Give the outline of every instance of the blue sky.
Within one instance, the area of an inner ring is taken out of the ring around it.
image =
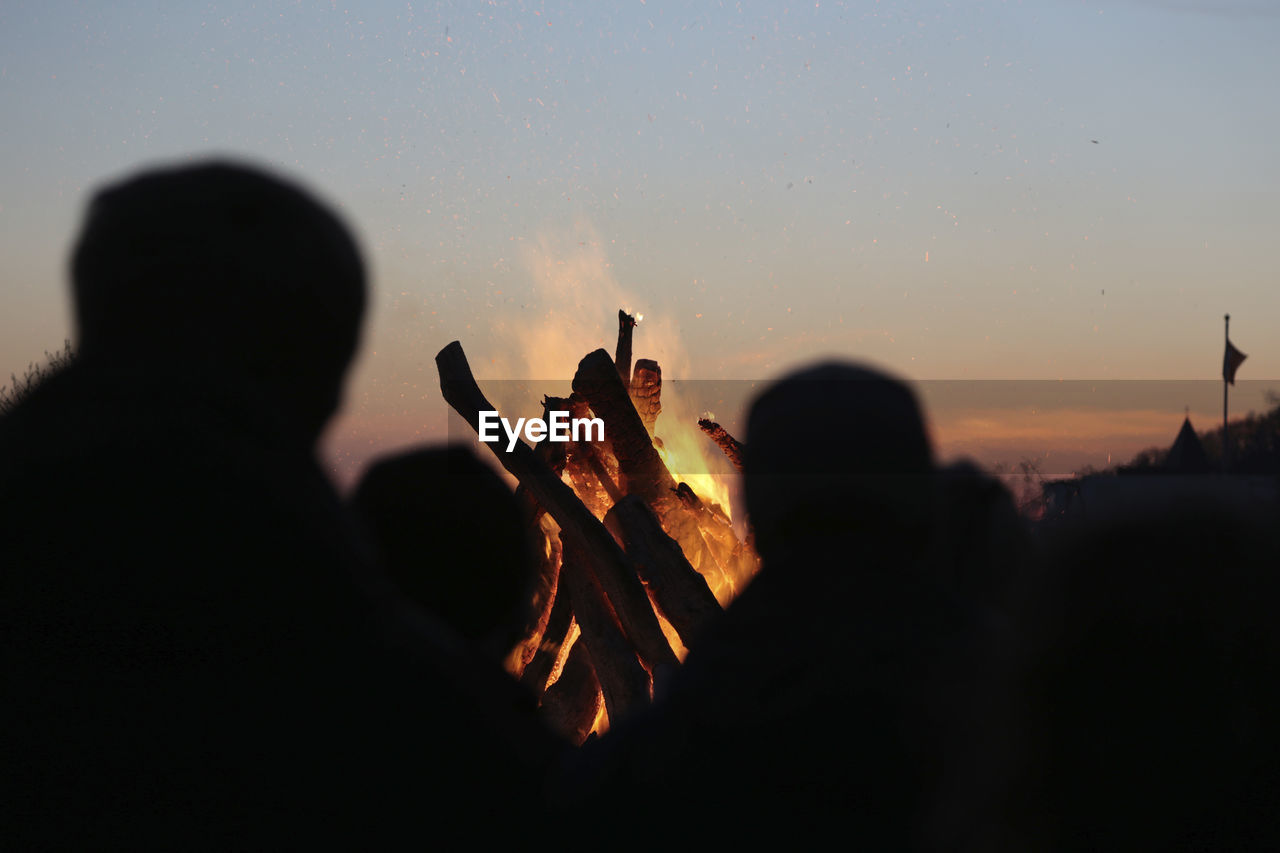
[[[1233,341],[1250,356],[1241,378],[1280,377],[1271,331],[1280,308],[1272,261],[1280,186],[1276,162],[1279,16],[1260,3],[680,3],[628,3],[280,4],[4,4],[0,16],[0,369],[18,371],[69,335],[64,257],[91,187],[152,162],[223,152],[265,163],[304,180],[336,204],[359,232],[375,279],[374,307],[332,450],[352,465],[374,451],[441,433],[441,411],[431,358],[446,342],[461,338],[478,370],[494,377],[571,372],[577,356],[611,341],[616,302],[647,315],[638,332],[670,370],[690,378],[764,378],[824,354],[865,359],[912,378],[1214,379],[1221,362],[1221,314],[1233,313]]]

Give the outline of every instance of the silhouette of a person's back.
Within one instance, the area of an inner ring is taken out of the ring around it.
[[[361,477],[350,501],[354,512],[370,533],[385,571],[404,594],[448,625],[480,654],[500,662],[512,651],[526,627],[533,594],[534,568],[530,543],[516,498],[501,478],[464,446],[420,448],[380,460]]]
[[[145,843],[176,847],[390,836],[410,825],[422,833],[442,832],[494,797],[527,804],[532,775],[551,747],[539,734],[507,719],[505,686],[453,650],[432,624],[405,610],[379,580],[314,457],[315,440],[338,403],[343,376],[355,349],[366,287],[359,253],[345,226],[305,192],[251,168],[219,163],[147,173],[98,193],[90,208],[72,263],[79,356],[74,366],[44,384],[0,425],[0,622],[3,626],[5,715],[0,730],[12,792],[6,799],[7,824],[24,844]]]
[[[1013,822],[1029,847],[1041,850],[1276,850],[1280,844],[1275,805],[1280,789],[1280,741],[1274,723],[1280,711],[1280,637],[1275,618],[1280,599],[1274,517],[1264,508],[1203,496],[1158,509],[1136,505],[1110,517],[1089,519],[1055,531],[1037,604],[1028,613],[1026,670],[1020,683],[1028,737]]]
[[[963,670],[971,642],[962,613],[935,586],[935,573],[924,568],[933,538],[935,489],[932,455],[918,408],[906,387],[877,373],[846,365],[823,365],[783,379],[758,398],[749,415],[745,464],[746,498],[763,564],[760,572],[698,646],[649,716],[610,735],[587,763],[611,785],[630,791],[659,790],[703,837],[747,840],[757,833],[784,831],[795,839],[823,839],[833,830],[854,847],[894,849],[926,845],[942,831],[930,823],[944,785],[944,713],[963,713],[948,691],[951,669]]]

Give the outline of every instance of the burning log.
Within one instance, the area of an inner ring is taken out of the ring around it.
[[[623,387],[606,352],[601,349],[590,354],[581,361],[573,381],[574,391],[587,400],[596,415],[604,420],[620,470],[625,477],[627,494],[636,494],[655,511],[664,527],[680,544],[694,566],[704,574],[723,574],[723,569],[703,539],[692,515],[676,497],[676,483],[659,454],[627,391]],[[636,374],[640,377],[641,369],[638,362]]]
[[[560,527],[562,540],[579,548],[593,570],[625,633],[650,670],[664,664],[677,664],[677,659],[663,633],[643,587],[628,559],[611,535],[575,494],[527,444],[518,440],[510,453],[495,444],[489,445],[504,468],[518,479]],[[480,411],[495,411],[476,383],[460,343],[455,340],[439,352],[436,359],[444,399],[478,432]],[[583,362],[602,356],[607,366],[613,388],[621,389],[621,381],[607,353],[599,349]],[[648,450],[669,481],[670,476],[646,437]],[[622,397],[640,432],[645,433],[624,391]],[[597,416],[605,417],[599,410],[595,409]]]
[[[537,698],[541,698],[564,643],[568,637],[573,623],[573,616],[569,596],[560,594],[558,581],[561,561],[561,550],[558,536],[547,536],[552,551],[546,559],[555,575],[556,583],[552,590],[552,602],[546,616],[529,634],[532,651],[519,676],[520,680],[530,688]]]
[[[615,504],[606,517],[606,525],[622,542],[626,551],[635,563],[646,586],[662,614],[677,632],[686,648],[693,648],[702,629],[722,611],[706,580],[691,565],[677,542],[667,535],[650,509],[637,496],[630,496]]]
[[[550,463],[556,475],[568,473],[574,491],[595,515],[600,515],[620,497],[622,493],[601,457],[601,452],[593,442],[554,442],[544,440],[535,445],[535,451]],[[590,410],[586,400],[575,394],[568,397],[543,397],[543,421],[550,422],[551,411],[568,411],[570,419],[589,418]],[[521,486],[518,493],[526,490]]]
[[[516,495],[537,556],[537,565],[528,623],[525,632],[526,643],[520,655],[518,676],[531,663],[547,630],[555,598],[561,556],[559,537],[550,535],[542,529],[541,520],[545,511],[525,486],[521,484],[517,487]],[[557,476],[562,474],[568,461],[564,444],[542,440],[534,450],[550,467]],[[551,411],[561,410],[561,404],[569,402],[563,398],[543,397],[543,418],[548,421]],[[550,671],[549,665],[536,692],[541,693]],[[564,629],[568,628],[569,614],[566,614]],[[563,641],[563,630],[555,644]]]
[[[724,453],[734,467],[739,471],[743,471],[743,463],[744,445],[727,432],[719,423],[704,418],[698,421],[699,426],[717,445]]]
[[[680,483],[676,490],[676,496],[684,507],[693,515],[704,538],[715,554],[718,561],[722,563],[727,554],[740,544],[729,517],[718,504],[705,502],[685,483]]]
[[[590,733],[598,716],[601,702],[601,687],[594,670],[585,644],[578,642],[572,648],[559,678],[546,692],[542,702],[542,713],[549,726],[577,745],[581,745]]]
[[[691,561],[702,573],[723,571],[703,540],[693,518],[676,497],[676,481],[653,445],[653,439],[613,368],[607,352],[597,350],[580,361],[573,379],[573,391],[589,402],[597,417],[604,420],[605,432],[611,439],[614,457],[618,460],[618,468],[626,479],[628,494],[636,494],[656,512],[663,525],[681,544],[692,552]],[[646,361],[642,358],[636,365],[636,380],[647,373],[661,375],[657,365],[650,361],[654,369],[642,368]]]
[[[604,508],[608,506],[608,495],[604,490],[595,472],[589,467],[584,448],[574,447],[570,457],[570,463],[566,470],[571,487],[590,511],[597,517],[602,516]]]
[[[676,495],[687,511],[693,515],[695,523],[719,569],[718,582],[715,587],[717,598],[722,601],[727,601],[736,595],[742,582],[754,575],[759,567],[752,540],[745,545],[739,538],[728,515],[719,504],[703,500],[684,482],[677,487]]]
[[[602,348],[589,354],[580,362],[573,380],[573,391],[586,399],[595,415],[603,420],[620,470],[626,479],[628,493],[638,494],[648,503],[653,504],[665,497],[675,486],[675,482],[655,449],[650,435],[617,374],[612,361]]]
[[[657,418],[661,411],[661,394],[662,382],[661,369],[657,362],[649,359],[637,360],[629,391],[631,398],[648,432],[652,437],[655,427]]]
[[[566,447],[562,443],[543,440],[536,445],[535,452],[551,469],[557,477],[563,474],[567,463]],[[545,511],[522,482],[517,487],[515,495],[521,506],[531,530],[537,527]],[[551,412],[568,408],[568,400],[564,398],[543,397],[543,421],[549,420]]]
[[[574,648],[584,646],[588,652],[603,694],[611,725],[650,701],[650,678],[614,620],[613,611],[606,597],[579,551],[571,545],[565,548],[565,558],[561,570],[582,634]]]
[[[590,442],[580,445],[587,467],[595,477],[609,498],[609,503],[614,504],[623,497],[623,493],[608,472],[596,446]]]
[[[562,474],[567,463],[567,453],[566,444],[559,442],[553,442],[545,439],[537,443],[536,450],[539,455],[557,475]],[[569,411],[572,418],[584,417],[586,413],[586,407],[584,403],[579,403],[570,398],[543,396],[543,421],[550,422],[552,411]]]
[[[535,554],[536,567],[523,638],[513,674],[520,676],[535,658],[549,629],[558,587],[560,556],[560,544],[558,538],[547,534],[538,522],[540,507],[532,512],[527,505],[523,509],[526,520],[525,530],[530,539],[531,551]]]
[[[563,442],[544,439],[533,446],[535,452],[549,464],[555,474],[559,476],[567,473],[574,491],[592,511],[606,494],[596,481],[596,476],[585,460],[582,446],[575,442]],[[543,396],[543,422],[550,422],[552,412],[567,412],[571,420],[589,416],[589,408],[586,401],[574,394],[569,397]],[[522,484],[517,492],[528,492]]]
[[[618,313],[619,328],[614,362],[619,375],[624,385],[629,385],[631,380],[632,347],[633,331],[637,323],[633,316],[620,309]]]
[[[687,484],[682,483],[677,487],[676,495],[684,506],[694,515],[699,530],[722,571],[720,592],[731,597],[737,594],[741,582],[753,576],[759,568],[759,561],[754,549],[753,535],[749,532],[747,542],[740,541],[729,517],[717,503],[703,501]]]

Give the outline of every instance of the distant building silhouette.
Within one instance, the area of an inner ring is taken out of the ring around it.
[[[1085,517],[1099,518],[1128,510],[1137,504],[1154,509],[1185,498],[1212,498],[1247,505],[1275,503],[1280,497],[1275,477],[1241,475],[1219,476],[1189,418],[1185,418],[1170,448],[1162,454],[1147,450],[1129,464],[1108,471],[1049,481],[1043,484],[1045,512],[1043,523],[1052,524],[1063,520]]]
[[[1173,444],[1170,448],[1163,467],[1164,471],[1175,474],[1206,474],[1210,472],[1211,467],[1202,443],[1187,416],[1184,420],[1181,428]]]

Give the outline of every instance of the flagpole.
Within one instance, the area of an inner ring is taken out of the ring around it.
[[[1227,372],[1224,368],[1223,383],[1223,420],[1222,443],[1222,469],[1224,476],[1228,469],[1229,444],[1228,437],[1228,389]],[[1225,347],[1229,347],[1229,314],[1225,314],[1224,319],[1224,333]]]

